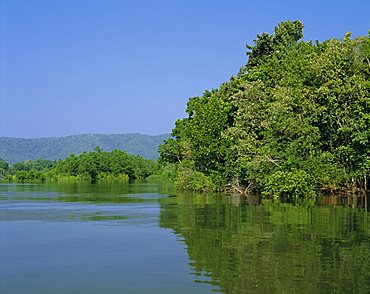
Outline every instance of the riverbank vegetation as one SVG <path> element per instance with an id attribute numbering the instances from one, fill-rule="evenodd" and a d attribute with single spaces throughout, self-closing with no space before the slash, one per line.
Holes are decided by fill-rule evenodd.
<path id="1" fill-rule="evenodd" d="M 155 162 L 144 158 L 138 155 L 132 155 L 120 150 L 114 150 L 111 152 L 106 152 L 98 147 L 92 152 L 84 152 L 77 156 L 73 154 L 69 155 L 66 159 L 55 161 L 44 160 L 28 161 L 17 163 L 8 167 L 7 171 L 3 173 L 3 182 L 36 183 L 42 183 L 48 181 L 86 181 L 90 182 L 105 181 L 110 181 L 114 180 L 127 182 L 130 180 L 144 179 L 153 173 L 155 166 Z"/>
<path id="2" fill-rule="evenodd" d="M 187 117 L 177 120 L 170 139 L 160 146 L 160 162 L 165 170 L 174 171 L 169 175 L 181 188 L 200 191 L 225 190 L 242 193 L 255 192 L 272 197 L 312 197 L 323 191 L 362 189 L 366 190 L 369 186 L 370 158 L 370 36 L 352 38 L 349 32 L 342 39 L 330 39 L 323 42 L 303 41 L 303 24 L 299 21 L 286 21 L 275 27 L 273 34 L 258 34 L 253 46 L 247 46 L 248 61 L 236 75 L 216 89 L 205 91 L 202 96 L 190 98 L 187 104 Z"/>

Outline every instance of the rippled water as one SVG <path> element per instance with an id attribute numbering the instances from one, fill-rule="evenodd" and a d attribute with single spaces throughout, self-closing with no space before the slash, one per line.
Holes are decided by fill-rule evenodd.
<path id="1" fill-rule="evenodd" d="M 0 293 L 208 293 L 213 291 L 234 293 L 370 293 L 370 214 L 368 210 L 369 199 L 363 196 L 329 197 L 322 199 L 317 203 L 287 204 L 260 200 L 257 196 L 248 198 L 217 195 L 176 195 L 160 192 L 159 186 L 147 184 L 122 184 L 88 185 L 84 184 L 46 185 L 0 185 Z"/>

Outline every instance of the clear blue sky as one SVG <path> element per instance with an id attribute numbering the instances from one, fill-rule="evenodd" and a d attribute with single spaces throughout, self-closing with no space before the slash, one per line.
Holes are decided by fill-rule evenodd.
<path id="1" fill-rule="evenodd" d="M 370 1 L 324 1 L 220 1 L 132 0 L 0 0 L 0 136 L 25 137 L 57 136 L 86 133 L 123 133 L 136 132 L 150 134 L 170 133 L 176 119 L 184 117 L 187 98 L 203 94 L 203 90 L 215 88 L 235 74 L 246 61 L 245 44 L 251 44 L 257 33 L 270 32 L 279 21 L 300 19 L 304 24 L 305 40 L 323 40 L 334 37 L 340 38 L 350 30 L 354 36 L 367 35 L 370 25 Z"/>

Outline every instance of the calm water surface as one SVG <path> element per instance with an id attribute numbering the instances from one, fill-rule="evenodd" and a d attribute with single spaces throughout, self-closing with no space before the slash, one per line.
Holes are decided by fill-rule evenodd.
<path id="1" fill-rule="evenodd" d="M 364 196 L 332 197 L 323 198 L 316 203 L 287 204 L 261 200 L 257 197 L 242 197 L 215 195 L 174 195 L 160 192 L 159 186 L 147 184 L 116 184 L 12 185 L 1 184 L 0 189 L 0 293 L 207 293 L 211 292 L 232 293 L 370 293 L 370 227 L 369 198 Z"/>

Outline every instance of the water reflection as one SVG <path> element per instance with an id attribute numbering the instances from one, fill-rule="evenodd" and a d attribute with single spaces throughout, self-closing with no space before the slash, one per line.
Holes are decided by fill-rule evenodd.
<path id="1" fill-rule="evenodd" d="M 110 225 L 125 224 L 133 222 L 154 226 L 158 217 L 158 206 L 157 199 L 166 196 L 153 192 L 158 190 L 157 185 L 145 184 L 130 184 L 117 182 L 96 184 L 71 182 L 70 183 L 38 185 L 22 184 L 0 184 L 0 202 L 2 206 L 0 210 L 0 221 L 36 221 L 61 222 L 103 222 Z"/>
<path id="2" fill-rule="evenodd" d="M 158 225 L 160 212 L 158 200 L 167 196 L 153 191 L 153 185 L 136 185 L 114 186 L 100 184 L 87 186 L 50 185 L 0 185 L 0 293 L 27 293 L 31 294 L 56 293 L 178 293 L 179 289 L 184 293 L 208 293 L 214 288 L 206 284 L 194 284 L 187 265 L 187 257 L 184 246 L 170 230 L 165 230 Z"/>
<path id="3" fill-rule="evenodd" d="M 320 199 L 318 202 L 319 205 L 330 206 L 337 206 L 335 205 L 348 206 L 354 208 L 365 209 L 363 210 L 368 211 L 369 207 L 369 195 L 347 194 L 349 195 L 334 195 L 326 196 Z"/>
<path id="4" fill-rule="evenodd" d="M 318 206 L 286 204 L 261 200 L 255 197 L 243 198 L 220 196 L 180 195 L 161 200 L 161 210 L 160 223 L 162 227 L 170 228 L 183 239 L 187 247 L 187 252 L 191 261 L 189 264 L 194 272 L 196 282 L 217 284 L 224 293 L 302 293 L 322 293 L 339 292 L 370 293 L 370 218 L 363 204 L 368 203 L 364 196 L 345 198 L 334 196 L 321 199 Z M 363 207 L 363 209 L 355 209 L 351 207 Z M 337 206 L 343 203 L 350 206 Z"/>
<path id="5" fill-rule="evenodd" d="M 325 197 L 315 202 L 284 203 L 264 200 L 257 196 L 244 197 L 206 194 L 167 194 L 156 185 L 107 183 L 103 184 L 82 184 L 70 183 L 57 185 L 0 185 L 0 242 L 0 292 L 9 293 L 28 293 L 26 289 L 34 289 L 34 293 L 52 293 L 56 282 L 60 284 L 63 293 L 98 293 L 131 293 L 135 291 L 146 293 L 155 288 L 158 293 L 174 293 L 181 288 L 186 293 L 218 291 L 228 293 L 322 293 L 341 292 L 370 293 L 370 215 L 368 211 L 369 198 L 355 195 Z M 31 287 L 36 281 L 40 283 L 38 287 Z"/>

